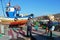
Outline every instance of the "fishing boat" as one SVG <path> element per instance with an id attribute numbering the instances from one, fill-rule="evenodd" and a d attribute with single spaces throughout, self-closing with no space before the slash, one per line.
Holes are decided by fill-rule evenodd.
<path id="1" fill-rule="evenodd" d="M 21 8 L 19 5 L 13 6 L 11 6 L 10 2 L 9 2 L 6 7 L 6 16 L 8 17 L 0 17 L 0 20 L 2 24 L 9 24 L 13 25 L 17 24 L 22 25 L 27 24 L 25 23 L 29 20 L 26 20 L 30 17 L 33 17 L 33 14 L 25 15 L 26 14 L 21 14 L 18 12 L 22 9 Z M 14 21 L 15 18 L 19 19 L 16 21 Z M 2 7 L 3 9 L 3 4 Z M 2 2 L 1 1 L 1 3 L 2 3 Z"/>

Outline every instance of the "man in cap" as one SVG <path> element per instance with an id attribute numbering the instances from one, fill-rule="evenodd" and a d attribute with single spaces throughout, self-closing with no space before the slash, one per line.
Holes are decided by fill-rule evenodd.
<path id="1" fill-rule="evenodd" d="M 28 18 L 27 27 L 27 36 L 30 36 L 31 38 L 32 34 L 31 34 L 33 22 L 32 21 L 32 17 L 30 17 Z"/>

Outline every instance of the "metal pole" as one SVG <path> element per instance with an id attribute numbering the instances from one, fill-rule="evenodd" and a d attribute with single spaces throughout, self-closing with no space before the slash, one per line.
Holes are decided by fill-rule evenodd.
<path id="1" fill-rule="evenodd" d="M 4 13 L 4 9 L 3 5 L 2 0 L 1 1 L 2 9 L 4 17 L 5 17 Z"/>

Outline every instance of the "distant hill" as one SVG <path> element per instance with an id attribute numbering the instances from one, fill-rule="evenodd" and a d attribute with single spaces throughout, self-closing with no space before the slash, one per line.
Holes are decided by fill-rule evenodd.
<path id="1" fill-rule="evenodd" d="M 56 20 L 58 17 L 60 20 L 60 13 L 56 13 L 58 14 L 53 14 Z M 37 17 L 36 18 L 48 19 L 48 17 L 46 16 L 39 16 Z"/>
<path id="2" fill-rule="evenodd" d="M 55 19 L 60 19 L 60 13 L 56 14 L 54 14 Z"/>

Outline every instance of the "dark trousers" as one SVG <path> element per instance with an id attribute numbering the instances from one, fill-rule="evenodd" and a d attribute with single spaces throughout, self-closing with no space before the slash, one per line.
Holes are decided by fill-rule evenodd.
<path id="1" fill-rule="evenodd" d="M 27 36 L 30 37 L 32 36 L 31 30 L 32 32 L 32 27 L 31 26 L 27 26 Z"/>
<path id="2" fill-rule="evenodd" d="M 30 37 L 32 36 L 31 31 L 27 31 L 27 36 Z"/>

